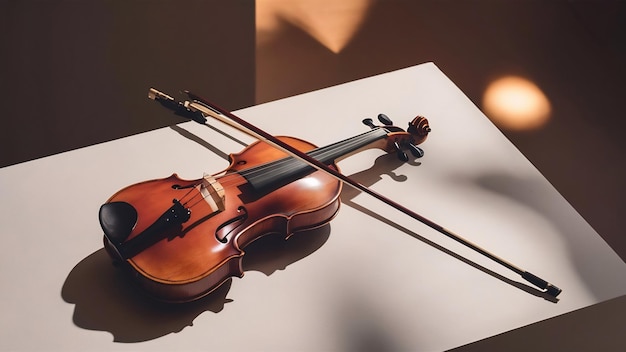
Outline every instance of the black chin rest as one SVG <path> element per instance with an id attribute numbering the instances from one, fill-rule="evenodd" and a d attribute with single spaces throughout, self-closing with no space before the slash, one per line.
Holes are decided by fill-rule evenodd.
<path id="1" fill-rule="evenodd" d="M 109 240 L 115 244 L 120 244 L 126 240 L 132 231 L 137 221 L 137 211 L 131 204 L 124 202 L 110 202 L 101 206 L 99 212 L 99 219 L 102 229 Z"/>

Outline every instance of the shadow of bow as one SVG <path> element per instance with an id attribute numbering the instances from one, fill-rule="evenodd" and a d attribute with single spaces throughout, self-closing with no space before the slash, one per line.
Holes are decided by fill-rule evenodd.
<path id="1" fill-rule="evenodd" d="M 374 212 L 352 201 L 360 192 L 351 187 L 344 187 L 341 194 L 342 203 L 357 210 L 410 236 L 446 254 L 471 266 L 501 281 L 528 293 L 535 296 L 540 297 L 556 304 L 559 300 L 545 292 L 521 282 L 516 281 L 509 278 L 487 268 L 440 245 L 422 236 L 415 232 L 392 221 L 380 214 Z M 376 159 L 374 165 L 369 169 L 352 175 L 349 177 L 367 187 L 369 187 L 383 178 L 380 175 L 387 175 L 397 182 L 403 182 L 407 179 L 406 176 L 397 174 L 393 171 L 404 163 L 393 155 L 389 154 L 385 154 L 380 156 Z M 408 162 L 414 165 L 420 165 L 420 162 Z"/>

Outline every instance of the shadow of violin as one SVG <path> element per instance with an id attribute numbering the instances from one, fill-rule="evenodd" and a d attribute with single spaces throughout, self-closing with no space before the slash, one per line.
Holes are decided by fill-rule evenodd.
<path id="1" fill-rule="evenodd" d="M 64 300 L 75 305 L 73 320 L 76 325 L 82 328 L 91 330 L 108 331 L 113 335 L 114 341 L 121 342 L 137 342 L 149 340 L 174 332 L 180 331 L 187 326 L 191 326 L 193 321 L 201 312 L 209 310 L 216 313 L 222 310 L 225 303 L 230 302 L 225 298 L 231 283 L 230 280 L 204 299 L 184 305 L 175 306 L 157 302 L 145 296 L 135 288 L 129 277 L 122 270 L 118 270 L 113 266 L 110 258 L 104 249 L 100 249 L 87 257 L 77 264 L 68 275 L 62 289 L 61 295 Z"/>
<path id="2" fill-rule="evenodd" d="M 397 174 L 394 170 L 407 163 L 414 166 L 418 166 L 422 163 L 411 159 L 407 162 L 399 160 L 394 154 L 383 154 L 375 159 L 373 164 L 370 168 L 351 175 L 348 177 L 369 188 L 369 187 L 382 180 L 382 176 L 385 175 L 389 177 L 396 182 L 405 182 L 409 178 L 405 175 Z M 351 200 L 361 192 L 347 185 L 343 187 L 340 198 L 343 204 L 351 204 Z"/>
<path id="3" fill-rule="evenodd" d="M 217 314 L 224 309 L 225 304 L 234 302 L 226 297 L 231 287 L 232 279 L 228 280 L 213 292 L 199 300 L 183 304 L 170 304 L 156 301 L 142 293 L 123 270 L 119 270 L 113 266 L 110 258 L 104 249 L 100 249 L 79 262 L 68 275 L 62 289 L 61 296 L 67 302 L 75 305 L 73 321 L 79 327 L 90 330 L 107 331 L 111 333 L 115 342 L 129 343 L 147 341 L 172 333 L 181 332 L 186 326 L 192 326 L 195 318 L 207 310 Z M 283 236 L 271 234 L 261 238 L 246 247 L 242 263 L 244 271 L 259 271 L 269 276 L 277 270 L 283 270 L 289 265 L 311 254 L 321 247 L 328 240 L 331 226 L 327 225 L 317 229 L 296 234 L 285 241 Z"/>

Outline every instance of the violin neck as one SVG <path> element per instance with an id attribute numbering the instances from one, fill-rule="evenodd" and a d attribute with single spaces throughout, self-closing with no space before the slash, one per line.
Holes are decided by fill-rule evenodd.
<path id="1" fill-rule="evenodd" d="M 380 127 L 367 132 L 333 144 L 315 149 L 307 154 L 312 157 L 328 165 L 338 160 L 342 159 L 359 151 L 360 150 L 368 148 L 376 142 L 385 138 L 388 132 Z"/>
<path id="2" fill-rule="evenodd" d="M 305 176 L 316 170 L 313 167 L 300 160 L 291 157 L 287 157 L 266 164 L 242 171 L 240 173 L 256 191 L 263 193 L 276 189 Z M 369 147 L 376 142 L 385 138 L 388 132 L 385 129 L 377 128 L 342 141 L 337 142 L 324 147 L 317 148 L 307 153 L 311 157 L 327 165 L 329 165 L 340 159 L 352 154 L 358 151 Z"/>

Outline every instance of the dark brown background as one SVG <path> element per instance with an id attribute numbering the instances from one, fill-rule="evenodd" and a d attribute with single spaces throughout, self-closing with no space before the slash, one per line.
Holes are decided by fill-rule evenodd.
<path id="1" fill-rule="evenodd" d="M 440 0 L 375 1 L 355 36 L 339 54 L 332 53 L 304 31 L 287 23 L 261 46 L 256 42 L 254 1 L 120 1 L 116 0 L 70 1 L 0 0 L 0 95 L 2 126 L 0 130 L 0 167 L 13 164 L 161 127 L 179 121 L 146 99 L 147 88 L 154 86 L 170 93 L 190 88 L 232 110 L 429 61 L 435 62 L 480 108 L 483 91 L 493 78 L 506 74 L 525 75 L 543 89 L 553 108 L 551 121 L 541 130 L 521 132 L 503 130 L 506 136 L 526 155 L 624 260 L 626 253 L 625 219 L 624 106 L 626 71 L 626 3 L 621 1 L 541 0 L 536 1 Z M 626 343 L 624 334 L 626 301 L 623 297 L 463 347 L 459 351 L 508 350 L 620 350 Z"/>
<path id="2" fill-rule="evenodd" d="M 0 165 L 7 165 L 165 126 L 173 122 L 171 114 L 164 113 L 161 107 L 147 100 L 148 89 L 153 86 L 173 94 L 184 88 L 208 96 L 230 109 L 254 105 L 254 66 L 255 58 L 254 35 L 254 5 L 249 1 L 121 1 L 117 0 L 73 1 L 12 1 L 0 0 L 2 57 L 1 70 L 2 128 L 0 134 L 1 152 Z"/>

